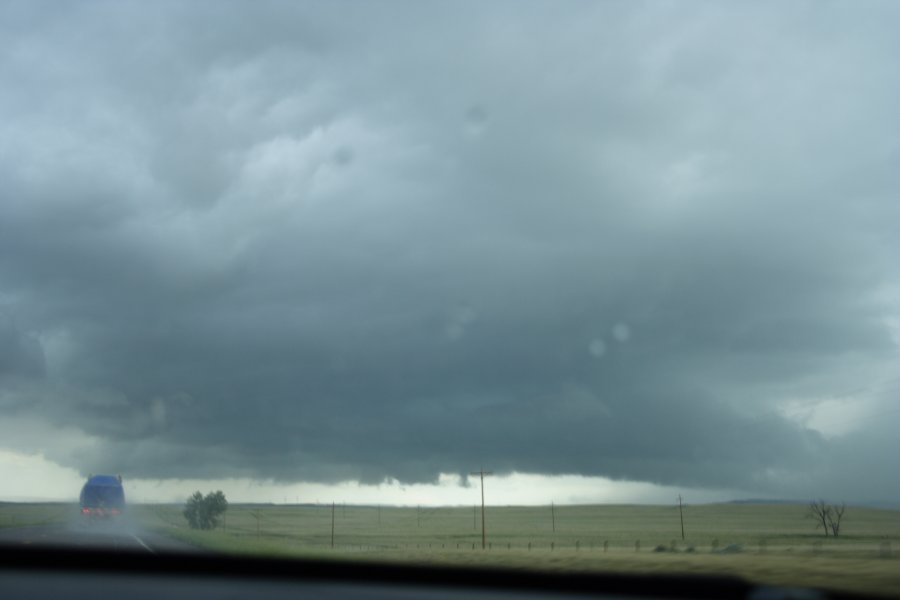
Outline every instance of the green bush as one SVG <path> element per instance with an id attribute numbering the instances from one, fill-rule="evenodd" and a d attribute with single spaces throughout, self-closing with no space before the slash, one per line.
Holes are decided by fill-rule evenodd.
<path id="1" fill-rule="evenodd" d="M 211 492 L 204 497 L 201 492 L 197 491 L 188 499 L 183 513 L 189 524 L 192 529 L 199 529 L 208 530 L 216 528 L 219 523 L 218 517 L 227 510 L 228 504 L 226 499 L 222 491 Z"/>

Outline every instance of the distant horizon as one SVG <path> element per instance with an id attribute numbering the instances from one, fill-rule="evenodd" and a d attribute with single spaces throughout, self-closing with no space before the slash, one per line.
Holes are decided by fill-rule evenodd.
<path id="1" fill-rule="evenodd" d="M 426 484 L 405 484 L 392 480 L 375 485 L 349 481 L 326 484 L 304 482 L 294 483 L 239 479 L 150 480 L 130 477 L 126 471 L 122 475 L 127 500 L 134 504 L 179 504 L 195 491 L 207 492 L 221 489 L 232 504 L 323 505 L 330 504 L 329 497 L 339 504 L 363 506 L 469 506 L 480 503 L 479 481 L 473 478 L 468 481 L 457 475 L 442 474 L 437 482 Z M 720 490 L 665 486 L 650 483 L 571 475 L 563 476 L 511 473 L 485 478 L 486 501 L 488 506 L 548 506 L 552 503 L 561 506 L 623 505 L 675 505 L 680 494 L 687 505 L 738 503 L 806 503 L 824 495 L 813 495 L 807 500 L 756 495 L 746 490 Z M 0 451 L 0 481 L 16 483 L 18 494 L 0 493 L 0 502 L 74 502 L 88 477 L 75 470 L 59 466 L 38 455 L 27 455 Z M 847 503 L 859 506 L 898 506 L 894 499 L 866 499 Z M 827 500 L 841 502 L 847 498 L 825 496 Z"/>
<path id="2" fill-rule="evenodd" d="M 805 506 L 812 500 L 780 499 L 735 499 L 719 501 L 684 503 L 684 507 L 735 504 L 762 505 L 768 504 L 779 505 Z M 335 507 L 370 508 L 384 508 L 411 509 L 419 507 L 428 509 L 471 508 L 478 504 L 439 504 L 435 505 L 354 503 L 350 502 L 335 502 Z M 558 507 L 595 507 L 599 506 L 620 507 L 632 506 L 665 507 L 677 506 L 677 503 L 671 504 L 652 502 L 638 502 L 553 503 Z M 229 507 L 250 507 L 255 506 L 329 508 L 333 503 L 297 502 L 229 502 Z M 7 499 L 0 499 L 0 505 L 38 504 L 43 505 L 73 505 L 78 503 L 77 498 L 72 500 L 34 499 L 11 500 Z M 900 510 L 900 502 L 874 502 L 847 503 L 847 507 L 867 508 L 889 510 Z M 521 508 L 550 507 L 550 504 L 494 504 L 486 503 L 485 508 Z M 185 503 L 176 501 L 161 501 L 157 502 L 129 501 L 127 505 L 148 506 L 158 505 L 177 506 Z"/>

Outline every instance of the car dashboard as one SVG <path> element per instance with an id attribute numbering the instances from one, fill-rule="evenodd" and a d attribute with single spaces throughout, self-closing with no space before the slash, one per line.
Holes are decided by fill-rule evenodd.
<path id="1" fill-rule="evenodd" d="M 365 562 L 279 559 L 191 553 L 166 553 L 148 554 L 79 549 L 0 546 L 0 597 L 7 599 L 28 598 L 54 600 L 113 600 L 186 599 L 195 600 L 241 598 L 276 600 L 292 598 L 319 598 L 347 600 L 378 600 L 388 598 L 438 600 L 477 600 L 595 598 L 615 599 L 728 598 L 758 600 L 824 600 L 828 598 L 862 598 L 810 589 L 755 586 L 740 579 L 727 577 L 562 573 L 476 568 L 452 568 Z"/>

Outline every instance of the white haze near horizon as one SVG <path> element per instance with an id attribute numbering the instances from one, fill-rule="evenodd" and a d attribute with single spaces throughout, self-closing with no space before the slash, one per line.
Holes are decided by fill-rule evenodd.
<path id="1" fill-rule="evenodd" d="M 375 486 L 350 481 L 333 484 L 309 483 L 284 483 L 246 479 L 173 480 L 123 479 L 127 500 L 131 503 L 180 503 L 195 491 L 222 490 L 231 503 L 314 504 L 335 502 L 341 504 L 415 506 L 467 506 L 480 502 L 480 488 L 476 477 L 471 478 L 468 485 L 456 475 L 442 474 L 434 484 L 402 484 L 394 479 Z M 681 494 L 692 503 L 720 502 L 747 497 L 746 493 L 734 490 L 715 490 L 680 488 L 633 481 L 614 481 L 606 478 L 571 475 L 548 476 L 517 473 L 485 477 L 486 502 L 490 505 L 608 504 L 670 504 Z M 42 456 L 0 450 L 0 481 L 17 482 L 0 490 L 0 502 L 75 502 L 85 479 L 75 470 L 54 464 Z"/>

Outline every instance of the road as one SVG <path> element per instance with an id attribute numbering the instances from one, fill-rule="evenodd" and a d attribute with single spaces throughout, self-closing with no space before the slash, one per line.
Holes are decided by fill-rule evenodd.
<path id="1" fill-rule="evenodd" d="M 69 523 L 0 528 L 0 545 L 40 545 L 130 551 L 155 553 L 160 552 L 187 552 L 198 551 L 195 547 L 160 534 L 147 531 L 129 522 L 89 524 L 75 522 Z"/>

